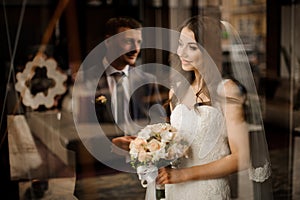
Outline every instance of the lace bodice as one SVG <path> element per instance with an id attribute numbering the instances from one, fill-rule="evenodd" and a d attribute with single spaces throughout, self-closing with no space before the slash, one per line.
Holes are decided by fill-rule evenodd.
<path id="1" fill-rule="evenodd" d="M 191 110 L 183 104 L 179 104 L 174 109 L 171 116 L 171 124 L 179 130 L 185 131 L 189 131 L 194 137 L 188 154 L 188 158 L 181 158 L 179 166 L 180 168 L 189 167 L 207 163 L 216 160 L 229 154 L 230 152 L 227 140 L 225 121 L 223 115 L 218 109 L 210 106 L 200 106 Z M 187 199 L 199 199 L 203 200 L 208 199 L 230 199 L 230 190 L 228 180 L 224 178 L 220 179 L 217 179 L 201 181 L 192 181 L 179 184 L 174 184 L 166 185 L 166 198 L 172 200 L 178 199 L 182 200 Z"/>

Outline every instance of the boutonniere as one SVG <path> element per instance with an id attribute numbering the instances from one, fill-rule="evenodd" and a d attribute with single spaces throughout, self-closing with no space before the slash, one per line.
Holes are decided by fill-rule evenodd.
<path id="1" fill-rule="evenodd" d="M 101 104 L 105 104 L 107 102 L 107 98 L 103 95 L 98 96 L 95 100 L 97 102 L 95 103 Z"/>

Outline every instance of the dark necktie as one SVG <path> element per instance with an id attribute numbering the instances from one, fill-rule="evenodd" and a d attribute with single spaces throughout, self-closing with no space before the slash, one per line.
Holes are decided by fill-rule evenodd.
<path id="1" fill-rule="evenodd" d="M 124 72 L 116 72 L 110 75 L 113 76 L 116 82 L 116 96 L 117 102 L 114 103 L 116 103 L 115 106 L 117 109 L 117 116 L 114 116 L 117 118 L 116 121 L 119 125 L 120 124 L 124 123 L 125 119 L 124 110 L 124 99 L 125 97 L 123 83 L 122 85 L 123 79 L 121 78 L 125 75 Z"/>

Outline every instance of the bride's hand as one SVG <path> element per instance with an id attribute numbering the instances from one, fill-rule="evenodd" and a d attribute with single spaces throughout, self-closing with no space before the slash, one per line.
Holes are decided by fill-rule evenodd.
<path id="1" fill-rule="evenodd" d="M 156 180 L 157 184 L 170 184 L 179 183 L 185 181 L 185 177 L 184 170 L 182 169 L 174 169 L 167 167 L 163 168 L 160 168 L 158 171 L 158 176 Z"/>

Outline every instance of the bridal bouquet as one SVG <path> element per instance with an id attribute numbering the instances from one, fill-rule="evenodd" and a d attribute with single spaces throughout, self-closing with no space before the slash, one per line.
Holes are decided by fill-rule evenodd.
<path id="1" fill-rule="evenodd" d="M 158 175 L 158 168 L 164 166 L 170 165 L 173 161 L 179 158 L 184 156 L 189 146 L 188 135 L 179 131 L 174 127 L 167 123 L 160 123 L 156 124 L 147 126 L 140 131 L 135 139 L 131 142 L 129 147 L 130 149 L 129 153 L 131 160 L 131 164 L 137 171 L 137 173 L 143 187 L 147 187 L 146 200 L 151 200 L 156 199 L 156 191 L 155 180 Z"/>
<path id="2" fill-rule="evenodd" d="M 176 128 L 167 123 L 159 123 L 157 124 L 149 125 L 142 129 L 138 134 L 136 139 L 131 142 L 129 147 L 130 151 L 131 165 L 135 168 L 146 166 L 161 166 L 183 156 L 185 153 L 189 145 L 188 140 L 184 139 L 183 135 L 178 132 Z"/>

